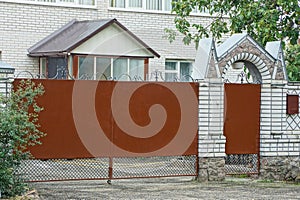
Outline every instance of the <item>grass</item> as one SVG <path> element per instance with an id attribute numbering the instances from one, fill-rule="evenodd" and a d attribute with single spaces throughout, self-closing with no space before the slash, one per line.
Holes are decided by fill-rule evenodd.
<path id="1" fill-rule="evenodd" d="M 237 178 L 248 178 L 251 176 L 248 174 L 235 174 L 237 175 L 232 175 L 232 177 Z"/>

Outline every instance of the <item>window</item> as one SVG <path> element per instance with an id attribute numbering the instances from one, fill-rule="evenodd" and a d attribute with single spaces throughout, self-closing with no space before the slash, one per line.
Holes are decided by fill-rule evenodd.
<path id="1" fill-rule="evenodd" d="M 144 80 L 144 59 L 124 58 L 113 58 L 95 57 L 91 57 L 79 56 L 78 65 L 78 79 L 108 80 L 112 79 L 117 80 L 131 80 L 129 79 Z"/>
<path id="2" fill-rule="evenodd" d="M 130 59 L 132 60 L 128 60 L 130 61 L 129 68 L 129 73 L 130 77 L 134 78 L 135 79 L 139 79 L 143 80 L 144 78 L 144 60 L 138 59 L 140 60 L 136 59 Z"/>
<path id="3" fill-rule="evenodd" d="M 41 4 L 54 5 L 58 5 L 69 6 L 67 5 L 74 6 L 95 6 L 96 4 L 96 0 L 15 0 L 12 2 L 20 3 L 26 3 Z M 2 0 L 0 1 L 6 1 L 11 2 L 13 1 L 11 0 Z"/>
<path id="4" fill-rule="evenodd" d="M 192 63 L 191 61 L 182 61 L 170 60 L 166 60 L 165 65 L 165 80 L 168 81 L 175 81 L 178 79 L 181 81 L 191 81 Z"/>
<path id="5" fill-rule="evenodd" d="M 172 9 L 172 0 L 110 0 L 110 7 L 120 8 L 131 9 L 136 10 L 136 9 L 140 10 L 165 11 L 170 12 Z M 193 13 L 208 13 L 208 12 L 205 8 L 203 11 L 199 11 L 196 7 L 192 12 Z"/>
<path id="6" fill-rule="evenodd" d="M 68 74 L 67 63 L 67 59 L 64 57 L 41 57 L 39 60 L 39 64 L 40 68 L 39 73 L 40 78 L 61 79 L 66 79 Z"/>
<path id="7" fill-rule="evenodd" d="M 149 10 L 162 10 L 162 0 L 146 0 L 146 9 Z"/>
<path id="8" fill-rule="evenodd" d="M 119 80 L 123 80 L 127 78 L 123 77 L 129 74 L 128 71 L 128 59 L 123 58 L 119 58 L 117 59 L 112 59 L 114 60 L 113 63 L 113 78 Z"/>
<path id="9" fill-rule="evenodd" d="M 142 6 L 143 1 L 141 0 L 128 0 L 128 7 L 133 8 L 142 8 L 143 4 Z"/>
<path id="10" fill-rule="evenodd" d="M 45 58 L 40 58 L 40 78 L 46 78 L 47 76 L 47 59 Z"/>
<path id="11" fill-rule="evenodd" d="M 172 0 L 166 0 L 162 3 L 164 3 L 164 9 L 162 10 L 167 11 L 171 11 L 172 9 Z"/>
<path id="12" fill-rule="evenodd" d="M 78 78 L 81 79 L 96 79 L 94 78 L 95 72 L 94 74 L 95 68 L 94 61 L 94 57 L 79 57 L 79 71 Z"/>
<path id="13" fill-rule="evenodd" d="M 111 75 L 111 59 L 109 58 L 103 58 L 97 57 L 96 60 L 96 77 L 93 77 L 97 80 L 108 80 Z"/>
<path id="14" fill-rule="evenodd" d="M 134 9 L 153 10 L 161 10 L 170 11 L 171 9 L 171 4 L 172 0 L 110 0 L 110 6 L 112 7 L 123 8 Z M 164 5 L 164 9 L 163 7 Z"/>
<path id="15" fill-rule="evenodd" d="M 125 8 L 125 0 L 110 0 L 110 6 L 113 7 L 121 8 Z"/>

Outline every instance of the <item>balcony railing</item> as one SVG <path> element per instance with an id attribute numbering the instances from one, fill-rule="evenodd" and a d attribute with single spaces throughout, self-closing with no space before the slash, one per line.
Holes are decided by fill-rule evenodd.
<path id="1" fill-rule="evenodd" d="M 95 6 L 96 4 L 96 0 L 0 0 L 1 1 L 7 2 L 22 3 L 27 3 L 40 4 L 55 5 L 72 6 Z"/>

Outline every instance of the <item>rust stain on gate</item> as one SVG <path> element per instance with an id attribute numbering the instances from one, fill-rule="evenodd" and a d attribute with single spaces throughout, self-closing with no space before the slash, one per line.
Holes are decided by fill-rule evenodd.
<path id="1" fill-rule="evenodd" d="M 225 84 L 224 113 L 224 134 L 226 137 L 226 141 L 225 150 L 226 154 L 259 154 L 260 126 L 260 93 L 261 87 L 257 84 Z"/>
<path id="2" fill-rule="evenodd" d="M 45 80 L 35 79 L 34 82 L 43 84 L 46 93 L 38 99 L 38 104 L 44 108 L 39 117 L 40 129 L 48 135 L 41 139 L 42 145 L 30 147 L 31 152 L 36 159 L 65 159 L 107 157 L 136 157 L 186 155 L 197 155 L 198 141 L 198 83 L 171 83 L 149 82 L 117 82 L 113 81 Z M 13 84 L 18 84 L 18 80 Z"/>

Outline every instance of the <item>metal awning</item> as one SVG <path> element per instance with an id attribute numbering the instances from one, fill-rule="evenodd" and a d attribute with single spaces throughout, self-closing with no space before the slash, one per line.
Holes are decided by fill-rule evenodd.
<path id="1" fill-rule="evenodd" d="M 0 74 L 14 74 L 15 70 L 15 68 L 6 63 L 2 61 L 0 61 Z"/>

